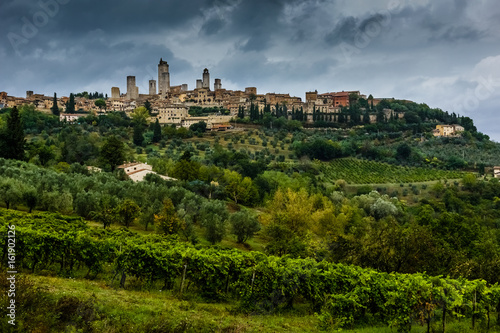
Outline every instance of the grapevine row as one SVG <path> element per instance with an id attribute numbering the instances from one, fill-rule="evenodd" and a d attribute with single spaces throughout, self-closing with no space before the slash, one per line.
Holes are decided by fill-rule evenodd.
<path id="1" fill-rule="evenodd" d="M 197 249 L 189 245 L 168 240 L 160 236 L 132 237 L 126 232 L 110 233 L 104 232 L 92 235 L 89 230 L 45 230 L 42 219 L 38 222 L 40 229 L 22 218 L 16 221 L 16 263 L 34 272 L 43 269 L 58 269 L 66 273 L 74 271 L 78 266 L 85 266 L 90 274 L 99 274 L 105 264 L 111 264 L 122 277 L 132 276 L 145 283 L 164 282 L 164 288 L 178 290 L 180 279 L 189 288 L 211 299 L 221 299 L 230 296 L 240 299 L 240 310 L 254 312 L 271 312 L 284 308 L 292 307 L 299 302 L 309 304 L 311 311 L 317 312 L 322 323 L 343 326 L 363 320 L 368 316 L 406 332 L 413 322 L 430 321 L 436 311 L 441 311 L 446 316 L 465 316 L 475 321 L 491 317 L 490 313 L 500 310 L 500 287 L 496 285 L 491 286 L 482 280 L 471 281 L 428 276 L 424 274 L 408 274 L 384 273 L 369 269 L 309 259 L 296 259 L 268 256 L 258 252 L 245 253 L 234 250 L 223 250 L 211 248 Z M 0 232 L 6 236 L 7 224 L 13 220 L 0 215 Z M 7 255 L 7 244 L 5 236 L 2 240 L 2 258 Z M 47 225 L 53 226 L 54 220 L 48 219 Z"/>
<path id="2" fill-rule="evenodd" d="M 407 183 L 429 181 L 443 179 L 455 179 L 462 178 L 465 173 L 458 171 L 450 171 L 426 168 L 418 167 L 407 167 L 392 165 L 385 163 L 347 158 L 342 158 L 323 165 L 321 169 L 327 179 L 333 181 L 343 179 L 349 183 L 356 184 Z"/>

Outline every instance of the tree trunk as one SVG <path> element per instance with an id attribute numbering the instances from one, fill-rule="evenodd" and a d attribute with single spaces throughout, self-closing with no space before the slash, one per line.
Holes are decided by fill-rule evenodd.
<path id="1" fill-rule="evenodd" d="M 120 287 L 123 288 L 124 288 L 126 277 L 126 275 L 123 271 L 120 282 Z"/>
<path id="2" fill-rule="evenodd" d="M 187 265 L 184 265 L 184 267 L 182 279 L 180 289 L 180 294 L 182 295 L 184 287 L 186 273 L 187 267 Z"/>
<path id="3" fill-rule="evenodd" d="M 472 323 L 472 329 L 476 328 L 475 327 L 475 320 L 476 304 L 477 297 L 477 293 L 475 290 L 473 305 Z"/>
<path id="4" fill-rule="evenodd" d="M 443 316 L 442 323 L 443 333 L 445 333 L 446 325 L 446 305 L 444 305 L 443 310 Z"/>

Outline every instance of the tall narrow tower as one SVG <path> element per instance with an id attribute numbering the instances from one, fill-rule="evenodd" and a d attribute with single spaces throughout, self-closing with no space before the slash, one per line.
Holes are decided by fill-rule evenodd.
<path id="1" fill-rule="evenodd" d="M 158 65 L 158 93 L 164 95 L 168 92 L 170 91 L 170 83 L 169 66 L 167 62 L 162 60 L 162 57 Z"/>
<path id="2" fill-rule="evenodd" d="M 203 75 L 202 88 L 210 89 L 210 76 L 209 72 L 207 68 L 205 68 L 203 72 Z"/>
<path id="3" fill-rule="evenodd" d="M 149 95 L 156 95 L 156 80 L 149 80 Z"/>
<path id="4" fill-rule="evenodd" d="M 138 89 L 136 86 L 136 77 L 134 76 L 127 76 L 127 98 L 131 100 L 136 99 L 138 99 Z"/>
<path id="5" fill-rule="evenodd" d="M 215 79 L 214 88 L 214 90 L 217 90 L 222 89 L 221 79 Z"/>

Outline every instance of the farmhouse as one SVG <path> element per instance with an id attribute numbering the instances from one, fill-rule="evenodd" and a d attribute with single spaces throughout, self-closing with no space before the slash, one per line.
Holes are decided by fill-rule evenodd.
<path id="1" fill-rule="evenodd" d="M 77 121 L 77 120 L 82 117 L 86 117 L 90 114 L 77 114 L 64 113 L 60 114 L 60 121 L 65 121 L 69 123 L 73 123 Z"/>
<path id="2" fill-rule="evenodd" d="M 442 136 L 446 137 L 457 136 L 462 132 L 464 131 L 464 127 L 461 126 L 456 124 L 452 124 L 454 125 L 436 125 L 436 129 L 434 130 L 433 131 L 433 135 L 436 136 Z"/>
<path id="3" fill-rule="evenodd" d="M 152 166 L 145 163 L 128 163 L 118 166 L 119 169 L 123 169 L 125 173 L 129 178 L 135 182 L 143 181 L 147 174 L 153 173 L 166 180 L 177 180 L 167 176 L 160 175 L 153 171 L 152 170 Z"/>

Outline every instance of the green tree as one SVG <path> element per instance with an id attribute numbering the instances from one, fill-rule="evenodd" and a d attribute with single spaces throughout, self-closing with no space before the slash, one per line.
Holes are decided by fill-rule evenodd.
<path id="1" fill-rule="evenodd" d="M 149 114 L 148 110 L 144 107 L 138 107 L 131 113 L 131 117 L 134 124 L 133 140 L 134 144 L 140 146 L 143 144 L 144 140 L 143 134 L 146 128 L 149 118 Z"/>
<path id="2" fill-rule="evenodd" d="M 257 199 L 258 191 L 249 177 L 242 177 L 239 173 L 235 171 L 225 170 L 222 181 L 225 186 L 225 190 L 228 196 L 236 203 L 240 202 L 248 204 Z"/>
<path id="3" fill-rule="evenodd" d="M 140 124 L 144 126 L 146 126 L 148 122 L 149 118 L 149 114 L 148 110 L 144 107 L 139 107 L 135 109 L 134 110 L 131 114 L 132 121 L 136 124 Z"/>
<path id="4" fill-rule="evenodd" d="M 156 121 L 154 125 L 153 132 L 153 136 L 152 140 L 154 143 L 158 143 L 162 138 L 162 133 L 161 126 L 158 119 L 156 119 Z"/>
<path id="5" fill-rule="evenodd" d="M 26 142 L 23 127 L 17 107 L 14 106 L 7 118 L 7 125 L 3 132 L 4 133 L 0 133 L 0 157 L 11 159 L 23 160 L 25 155 L 24 150 Z"/>
<path id="6" fill-rule="evenodd" d="M 106 111 L 106 103 L 104 99 L 96 99 L 94 103 L 96 107 L 98 107 L 101 111 L 103 107 Z"/>
<path id="7" fill-rule="evenodd" d="M 113 170 L 119 165 L 125 161 L 125 155 L 124 146 L 122 142 L 115 136 L 111 136 L 106 139 L 100 151 L 100 158 L 104 166 L 108 165 Z"/>
<path id="8" fill-rule="evenodd" d="M 148 101 L 150 100 L 146 100 L 144 104 L 144 106 L 150 115 L 152 112 L 152 107 L 150 102 Z"/>
<path id="9" fill-rule="evenodd" d="M 232 227 L 232 232 L 237 238 L 237 243 L 245 243 L 249 239 L 253 237 L 253 235 L 261 229 L 261 227 L 256 216 L 248 211 L 244 210 L 239 212 L 235 213 L 230 216 L 229 221 Z"/>
<path id="10" fill-rule="evenodd" d="M 403 143 L 398 146 L 396 152 L 396 158 L 400 159 L 407 160 L 409 159 L 412 153 L 412 148 L 407 143 Z"/>
<path id="11" fill-rule="evenodd" d="M 103 223 L 103 228 L 105 229 L 118 220 L 117 207 L 117 203 L 115 198 L 110 195 L 106 194 L 100 197 L 99 203 L 95 211 L 90 212 L 90 217 L 95 220 L 99 222 Z"/>
<path id="12" fill-rule="evenodd" d="M 117 208 L 117 212 L 119 217 L 120 217 L 122 223 L 128 228 L 133 221 L 139 216 L 140 212 L 140 208 L 133 200 L 129 199 L 125 199 Z"/>
<path id="13" fill-rule="evenodd" d="M 144 135 L 143 137 L 144 130 L 144 126 L 136 123 L 133 128 L 133 143 L 138 146 L 142 146 L 144 142 Z"/>
<path id="14" fill-rule="evenodd" d="M 180 159 L 175 165 L 171 175 L 172 177 L 177 179 L 191 181 L 199 178 L 199 173 L 200 167 L 199 163 L 192 161 L 184 159 Z"/>
<path id="15" fill-rule="evenodd" d="M 159 233 L 160 232 L 168 235 L 175 234 L 179 231 L 182 226 L 182 220 L 178 216 L 174 206 L 171 199 L 166 199 L 163 204 L 163 208 L 159 214 L 155 216 L 154 222 Z"/>
<path id="16" fill-rule="evenodd" d="M 201 223 L 205 228 L 205 236 L 207 240 L 213 244 L 220 242 L 226 234 L 227 222 L 229 215 L 226 205 L 223 201 L 215 200 L 207 201 L 202 204 L 200 212 L 200 219 Z"/>
<path id="17" fill-rule="evenodd" d="M 11 205 L 15 205 L 17 203 L 21 201 L 22 196 L 20 184 L 19 182 L 11 178 L 5 178 L 0 180 L 0 198 L 5 204 L 7 209 L 10 209 Z"/>
<path id="18" fill-rule="evenodd" d="M 66 104 L 66 113 L 75 113 L 75 98 L 73 94 L 74 93 L 70 93 L 70 96 L 68 102 Z"/>
<path id="19" fill-rule="evenodd" d="M 58 105 L 56 92 L 55 94 L 54 92 L 53 105 L 51 108 L 52 113 L 57 116 L 61 115 L 60 114 L 60 111 Z"/>
<path id="20" fill-rule="evenodd" d="M 29 187 L 24 190 L 22 194 L 22 199 L 26 205 L 29 209 L 29 213 L 33 212 L 32 211 L 36 206 L 38 202 L 38 193 L 34 187 Z"/>
<path id="21" fill-rule="evenodd" d="M 194 132 L 204 133 L 206 131 L 207 125 L 204 121 L 201 121 L 197 123 L 191 125 L 189 129 Z"/>

